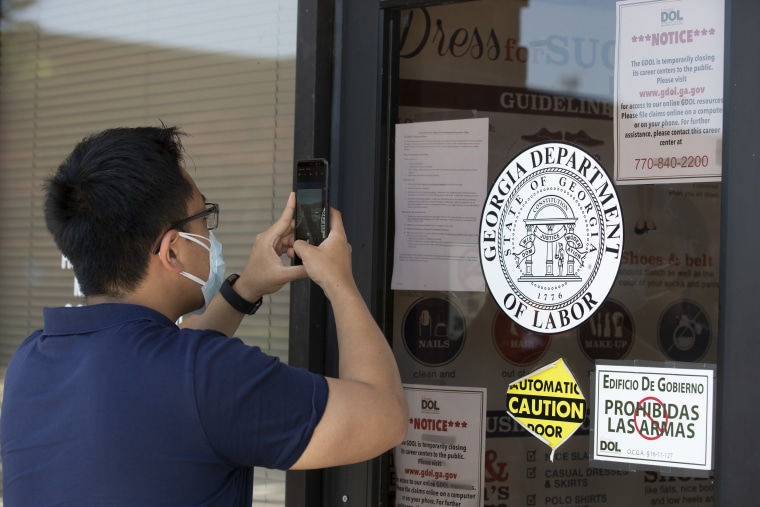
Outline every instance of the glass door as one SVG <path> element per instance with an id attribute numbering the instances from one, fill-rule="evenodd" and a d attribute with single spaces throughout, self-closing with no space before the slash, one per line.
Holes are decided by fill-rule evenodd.
<path id="1" fill-rule="evenodd" d="M 589 378 L 597 360 L 708 364 L 718 363 L 718 325 L 721 183 L 685 181 L 616 185 L 623 219 L 624 241 L 616 252 L 620 266 L 609 293 L 579 325 L 563 331 L 545 323 L 543 330 L 522 326 L 507 316 L 489 291 L 479 266 L 478 225 L 484 204 L 461 190 L 461 174 L 435 166 L 400 169 L 399 130 L 409 124 L 456 126 L 456 121 L 481 120 L 487 126 L 487 171 L 472 174 L 484 196 L 510 161 L 523 150 L 545 142 L 567 142 L 584 150 L 614 178 L 615 164 L 614 100 L 616 33 L 615 1 L 478 1 L 409 8 L 398 11 L 390 90 L 391 118 L 389 158 L 396 165 L 388 189 L 389 244 L 394 246 L 387 281 L 394 351 L 405 383 L 432 386 L 482 387 L 488 389 L 483 499 L 486 506 L 537 505 L 595 505 L 638 506 L 686 502 L 701 506 L 713 506 L 712 477 L 671 477 L 657 471 L 635 472 L 595 467 L 589 461 L 590 429 L 588 411 L 579 430 L 559 447 L 551 461 L 551 449 L 506 413 L 505 393 L 510 383 L 562 358 L 588 400 L 591 387 Z M 567 241 L 555 241 L 549 252 L 546 240 L 535 268 L 546 280 L 548 298 L 561 296 L 549 276 L 569 277 L 574 271 Z M 707 156 L 721 158 L 720 141 L 704 148 Z"/>

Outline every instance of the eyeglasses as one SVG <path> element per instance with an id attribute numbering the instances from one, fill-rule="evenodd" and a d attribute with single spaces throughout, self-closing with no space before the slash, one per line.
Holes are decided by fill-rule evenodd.
<path id="1" fill-rule="evenodd" d="M 212 230 L 217 228 L 219 220 L 219 206 L 217 203 L 207 202 L 205 205 L 205 210 L 177 222 L 168 227 L 165 233 L 169 231 L 180 227 L 190 222 L 201 218 L 205 218 L 207 229 Z M 158 254 L 160 249 L 160 241 L 152 253 L 154 254 Z"/>

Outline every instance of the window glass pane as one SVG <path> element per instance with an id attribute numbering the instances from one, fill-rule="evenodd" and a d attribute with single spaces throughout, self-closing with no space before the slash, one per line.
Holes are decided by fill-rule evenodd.
<path id="1" fill-rule="evenodd" d="M 567 505 L 599 503 L 626 506 L 687 501 L 704 506 L 712 505 L 711 480 L 682 479 L 689 489 L 656 489 L 664 479 L 658 472 L 632 473 L 594 469 L 589 463 L 589 420 L 558 450 L 553 464 L 548 458 L 552 450 L 506 414 L 505 391 L 511 382 L 563 357 L 589 400 L 589 375 L 598 360 L 641 360 L 661 362 L 717 363 L 718 298 L 720 235 L 720 183 L 678 183 L 615 186 L 624 218 L 624 242 L 619 251 L 620 269 L 608 297 L 594 308 L 595 314 L 567 332 L 555 333 L 551 321 L 539 322 L 541 331 L 525 329 L 506 316 L 490 292 L 422 289 L 394 291 L 393 326 L 394 349 L 405 383 L 489 388 L 484 500 L 487 505 Z M 480 118 L 489 119 L 487 195 L 503 168 L 520 152 L 541 142 L 569 142 L 584 149 L 612 178 L 614 166 L 613 116 L 616 21 L 614 1 L 521 1 L 485 0 L 407 9 L 401 12 L 397 124 Z M 534 234 L 533 274 L 523 264 L 523 276 L 537 287 L 545 284 L 547 299 L 563 297 L 554 279 L 562 278 L 568 288 L 584 259 L 571 257 L 566 226 Z M 431 190 L 416 202 L 404 201 L 397 191 L 394 205 L 416 214 L 419 226 L 402 237 L 410 242 L 438 244 L 437 234 L 459 218 L 457 206 L 451 205 L 448 218 L 424 216 L 436 191 Z M 478 265 L 469 271 L 448 270 L 452 286 L 477 286 L 484 276 Z M 440 186 L 448 178 L 442 170 L 436 176 Z M 545 215 L 530 218 L 541 228 Z M 515 254 L 529 245 L 512 243 Z M 439 228 L 422 231 L 426 224 L 436 224 Z M 515 240 L 529 237 L 526 229 Z"/>
<path id="2" fill-rule="evenodd" d="M 223 244 L 228 274 L 242 269 L 256 234 L 266 229 L 281 212 L 291 189 L 295 81 L 296 0 L 225 0 L 219 1 L 137 0 L 100 2 L 92 0 L 41 0 L 34 2 L 3 2 L 0 60 L 0 207 L 6 218 L 0 225 L 0 322 L 0 376 L 16 346 L 33 330 L 42 327 L 42 307 L 83 304 L 72 272 L 46 230 L 42 210 L 41 180 L 53 171 L 79 140 L 94 132 L 114 126 L 178 125 L 190 135 L 184 141 L 188 169 L 206 198 L 221 205 L 220 224 L 215 234 Z M 245 319 L 238 332 L 239 338 L 287 361 L 288 343 L 289 287 L 267 298 L 256 315 Z M 254 504 L 284 504 L 284 472 L 255 470 Z"/>

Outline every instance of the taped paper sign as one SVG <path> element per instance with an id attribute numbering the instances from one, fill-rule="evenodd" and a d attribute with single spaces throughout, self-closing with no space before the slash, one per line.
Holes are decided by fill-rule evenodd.
<path id="1" fill-rule="evenodd" d="M 586 412 L 586 401 L 574 377 L 562 359 L 560 359 L 510 384 L 507 390 L 507 413 L 540 440 L 550 446 L 552 450 L 550 458 L 553 462 L 554 452 L 563 443 L 583 424 Z"/>
<path id="2" fill-rule="evenodd" d="M 714 365 L 703 365 L 699 367 L 674 367 L 665 363 L 646 366 L 638 364 L 609 364 L 597 362 L 593 391 L 595 398 L 593 445 L 593 458 L 601 468 L 605 462 L 627 463 L 632 467 L 666 467 L 669 474 L 693 477 L 696 471 L 711 471 L 713 464 L 712 450 L 714 445 Z"/>

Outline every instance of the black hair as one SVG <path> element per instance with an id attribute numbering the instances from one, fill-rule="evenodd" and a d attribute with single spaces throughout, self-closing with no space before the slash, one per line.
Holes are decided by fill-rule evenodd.
<path id="1" fill-rule="evenodd" d="M 58 247 L 71 263 L 84 296 L 96 295 L 121 296 L 135 289 L 145 276 L 151 252 L 169 225 L 184 218 L 193 189 L 191 182 L 183 174 L 183 151 L 180 137 L 185 134 L 175 127 L 112 128 L 83 139 L 44 185 L 46 196 L 44 207 L 46 224 Z"/>

